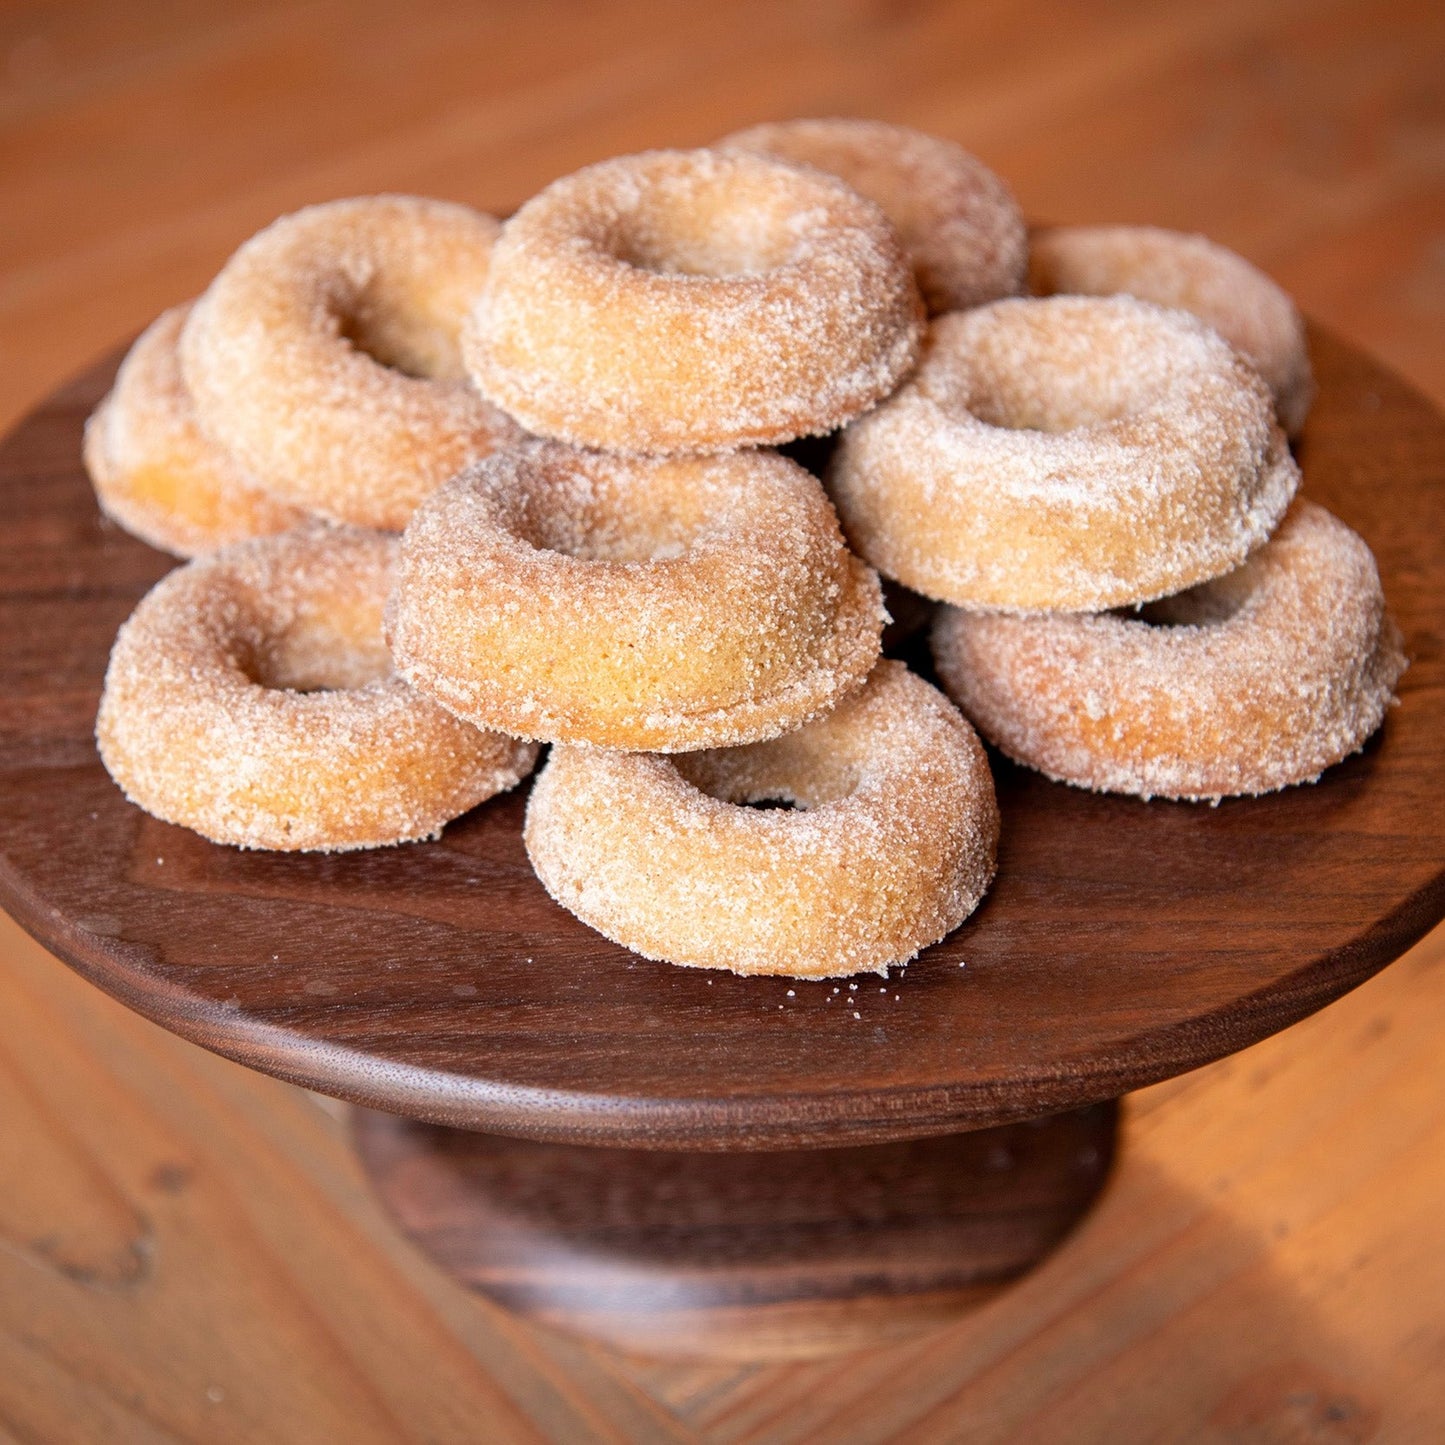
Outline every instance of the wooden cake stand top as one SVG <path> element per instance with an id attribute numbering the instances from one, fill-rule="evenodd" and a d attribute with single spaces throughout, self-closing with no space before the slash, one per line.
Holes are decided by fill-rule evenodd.
<path id="1" fill-rule="evenodd" d="M 97 760 L 91 730 L 112 637 L 139 598 L 173 563 L 100 520 L 80 462 L 81 425 L 113 375 L 115 357 L 47 400 L 0 447 L 0 902 L 44 944 L 107 992 L 176 1033 L 258 1069 L 366 1105 L 440 1123 L 547 1140 L 682 1149 L 734 1149 L 851 1144 L 996 1125 L 1116 1096 L 1244 1047 L 1323 1006 L 1399 955 L 1445 914 L 1445 699 L 1440 624 L 1445 578 L 1445 421 L 1401 382 L 1337 340 L 1315 333 L 1313 352 L 1322 390 L 1301 451 L 1306 491 L 1362 533 L 1374 549 L 1413 663 L 1382 734 L 1316 786 L 1210 807 L 1092 796 L 997 763 L 1004 826 L 997 885 L 974 919 L 892 978 L 820 983 L 741 978 L 645 961 L 607 942 L 550 901 L 531 873 L 519 835 L 526 789 L 478 808 L 433 843 L 344 856 L 245 854 L 153 820 L 124 800 Z"/>

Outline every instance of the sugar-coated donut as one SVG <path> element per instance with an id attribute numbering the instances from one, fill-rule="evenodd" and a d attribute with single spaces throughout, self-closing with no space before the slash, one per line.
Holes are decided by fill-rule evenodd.
<path id="1" fill-rule="evenodd" d="M 896 233 L 877 207 L 830 175 L 747 153 L 653 151 L 602 162 L 556 181 L 521 208 L 502 230 L 482 297 L 462 340 L 467 363 L 481 391 L 535 433 L 587 446 L 646 454 L 718 451 L 830 431 L 889 393 L 914 362 L 923 309 Z"/>
<path id="2" fill-rule="evenodd" d="M 1001 610 L 1096 610 L 1165 596 L 1235 567 L 1270 534 L 1297 488 L 1299 476 L 1258 375 L 1214 331 L 1189 314 L 1126 297 L 1092 298 L 1009 299 L 935 320 L 918 371 L 897 394 L 845 430 L 830 464 L 829 485 L 851 543 L 879 571 L 938 601 Z"/>
<path id="3" fill-rule="evenodd" d="M 119 368 L 113 387 L 86 423 L 83 448 L 85 462 L 103 512 L 122 527 L 153 546 L 177 556 L 190 557 L 245 538 L 284 531 L 300 523 L 306 514 L 270 495 L 197 425 L 191 399 L 180 372 L 177 350 L 180 331 L 190 308 L 188 303 L 166 311 L 136 340 Z"/>
<path id="4" fill-rule="evenodd" d="M 878 576 L 847 551 L 834 513 L 816 477 L 772 452 L 667 459 L 619 457 L 533 440 L 488 458 L 434 493 L 417 511 L 403 537 L 398 583 L 388 616 L 389 639 L 400 673 L 458 714 L 482 726 L 540 739 L 663 752 L 736 744 L 771 737 L 827 710 L 866 678 L 878 654 L 883 615 Z"/>
<path id="5" fill-rule="evenodd" d="M 976 907 L 994 875 L 999 819 L 988 762 L 974 731 L 940 693 L 899 663 L 882 661 L 864 688 L 820 721 L 772 741 L 748 747 L 666 757 L 566 746 L 554 749 L 529 800 L 524 837 L 534 869 L 553 898 L 604 935 L 642 955 L 685 965 L 801 977 L 840 976 L 902 964 L 958 926 Z M 741 804 L 771 800 L 792 803 L 794 810 L 750 808 Z"/>
<path id="6" fill-rule="evenodd" d="M 864 119 L 803 119 L 757 125 L 733 134 L 718 143 L 721 149 L 744 149 L 810 165 L 837 175 L 880 207 L 898 229 L 927 306 L 934 314 L 971 307 L 1022 291 L 1027 267 L 1028 240 L 1026 225 L 1012 193 L 1000 177 L 957 144 L 906 127 Z"/>
<path id="7" fill-rule="evenodd" d="M 1113 614 L 1013 617 L 944 608 L 934 628 L 934 652 L 945 687 L 988 738 L 1014 758 L 1057 779 L 1095 790 L 1197 800 L 1261 793 L 1317 778 L 1321 771 L 1359 749 L 1380 724 L 1406 664 L 1398 629 L 1387 615 L 1375 561 L 1363 540 L 1318 505 L 1300 500 L 1272 539 L 1235 572 L 1153 605 L 1140 617 Z"/>
<path id="8" fill-rule="evenodd" d="M 117 635 L 96 726 L 102 760 L 125 794 L 146 811 L 222 843 L 277 850 L 342 850 L 387 845 L 436 835 L 447 821 L 523 778 L 536 760 L 534 746 L 472 728 L 393 676 L 380 625 L 398 543 L 380 534 L 314 523 L 293 532 L 236 544 L 170 572 L 145 598 Z"/>
<path id="9" fill-rule="evenodd" d="M 458 330 L 486 277 L 497 221 L 460 205 L 406 196 L 378 196 L 315 205 L 279 219 L 239 248 L 197 303 L 182 333 L 181 361 L 202 427 L 278 496 L 310 511 L 366 526 L 399 531 L 422 497 L 469 462 L 514 438 L 519 429 L 467 385 L 458 350 Z"/>
<path id="10" fill-rule="evenodd" d="M 1033 235 L 1029 255 L 1029 285 L 1036 294 L 1068 293 L 1098 295 L 1121 293 L 1192 312 L 1212 326 L 1256 366 L 1273 393 L 1281 424 L 1291 436 L 1299 432 L 1315 393 L 1303 322 L 1291 298 L 1270 278 L 1238 254 L 1203 237 L 1149 226 L 1077 226 L 1041 229 Z"/>

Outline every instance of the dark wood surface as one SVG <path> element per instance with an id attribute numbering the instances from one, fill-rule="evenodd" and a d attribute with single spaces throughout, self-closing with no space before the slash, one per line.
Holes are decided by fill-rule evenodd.
<path id="1" fill-rule="evenodd" d="M 1096 1201 L 1113 1159 L 1117 1108 L 1103 1104 L 1042 1119 L 963 1134 L 836 1149 L 733 1154 L 576 1147 L 444 1128 L 365 1109 L 354 1110 L 354 1133 L 369 1179 L 405 1234 L 441 1268 L 491 1299 L 530 1318 L 646 1356 L 751 1359 L 808 1358 L 902 1339 L 984 1304 L 1050 1253 Z"/>
<path id="2" fill-rule="evenodd" d="M 123 1002 L 188 1038 L 252 1066 L 353 1101 L 439 1123 L 561 1141 L 699 1150 L 837 1145 L 989 1126 L 1107 1099 L 1241 1048 L 1320 1008 L 1402 953 L 1445 909 L 1440 606 L 1445 425 L 1424 400 L 1361 355 L 1321 334 L 1314 341 L 1322 392 L 1301 448 L 1307 491 L 1361 531 L 1374 548 L 1413 663 L 1383 734 L 1317 785 L 1213 808 L 1092 796 L 1001 764 L 996 768 L 1004 823 L 998 883 L 973 920 L 886 983 L 870 975 L 853 985 L 741 979 L 644 961 L 608 943 L 550 901 L 530 872 L 519 835 L 526 789 L 476 810 L 433 844 L 336 857 L 242 853 L 153 820 L 125 802 L 96 760 L 90 728 L 114 630 L 169 561 L 99 520 L 77 457 L 81 422 L 110 375 L 110 362 L 57 395 L 13 433 L 0 455 L 5 527 L 0 550 L 0 900 L 40 941 Z"/>

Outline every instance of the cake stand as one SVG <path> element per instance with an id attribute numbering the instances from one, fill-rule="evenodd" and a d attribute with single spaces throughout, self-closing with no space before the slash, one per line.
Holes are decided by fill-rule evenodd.
<path id="1" fill-rule="evenodd" d="M 630 1349 L 677 1354 L 802 1356 L 894 1337 L 972 1307 L 1040 1260 L 1091 1207 L 1114 1153 L 1117 1097 L 1248 1046 L 1329 1003 L 1398 956 L 1445 913 L 1445 681 L 1438 600 L 1445 590 L 1445 422 L 1400 382 L 1340 341 L 1314 334 L 1321 393 L 1301 449 L 1307 491 L 1361 532 L 1374 548 L 1413 663 L 1382 733 L 1317 785 L 1212 808 L 1092 796 L 995 761 L 1004 824 L 997 884 L 975 917 L 904 970 L 839 984 L 741 978 L 645 961 L 611 945 L 551 902 L 531 874 L 519 835 L 526 789 L 478 808 L 433 843 L 343 856 L 253 854 L 211 844 L 129 806 L 98 763 L 91 731 L 111 638 L 143 592 L 173 564 L 99 519 L 80 462 L 80 427 L 112 376 L 114 358 L 54 395 L 0 449 L 5 526 L 0 545 L 0 901 L 42 944 L 124 1004 L 184 1037 L 249 1066 L 353 1103 L 359 1156 L 378 1194 L 406 1234 L 445 1270 L 514 1310 Z"/>

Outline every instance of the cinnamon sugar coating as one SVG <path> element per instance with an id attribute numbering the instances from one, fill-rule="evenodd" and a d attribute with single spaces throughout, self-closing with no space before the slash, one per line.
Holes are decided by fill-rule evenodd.
<path id="1" fill-rule="evenodd" d="M 129 799 L 159 818 L 191 828 L 214 841 L 252 848 L 327 851 L 372 847 L 435 836 L 446 822 L 521 779 L 535 763 L 536 747 L 473 729 L 393 675 L 381 628 L 382 608 L 393 578 L 397 541 L 375 533 L 313 523 L 289 533 L 238 544 L 174 570 L 147 595 L 121 629 L 112 652 L 97 722 L 97 738 L 104 765 Z"/>
<path id="2" fill-rule="evenodd" d="M 757 125 L 729 135 L 717 145 L 724 150 L 740 149 L 807 164 L 836 175 L 878 205 L 898 229 L 928 309 L 933 314 L 975 306 L 1022 291 L 1029 257 L 1026 225 L 1011 191 L 999 176 L 955 143 L 902 126 L 862 119 L 802 119 Z"/>
<path id="3" fill-rule="evenodd" d="M 938 601 L 999 610 L 1096 610 L 1161 597 L 1232 569 L 1269 535 L 1298 487 L 1299 474 L 1273 416 L 1269 395 L 1254 369 L 1198 318 L 1127 297 L 1091 298 L 1008 299 L 934 321 L 917 372 L 897 394 L 846 429 L 829 466 L 828 485 L 853 547 L 884 574 Z"/>
<path id="4" fill-rule="evenodd" d="M 934 654 L 944 686 L 987 737 L 1017 760 L 1062 781 L 1101 791 L 1195 800 L 1262 793 L 1318 778 L 1322 770 L 1358 750 L 1381 723 L 1406 663 L 1398 630 L 1387 614 L 1374 559 L 1363 540 L 1322 508 L 1300 499 L 1272 538 L 1237 571 L 1155 604 L 1140 617 L 1111 614 L 1016 617 L 943 608 L 934 630 Z"/>
<path id="5" fill-rule="evenodd" d="M 136 340 L 122 363 L 112 389 L 86 423 L 83 456 L 103 512 L 122 527 L 153 546 L 180 557 L 190 557 L 245 538 L 283 531 L 303 521 L 305 513 L 271 496 L 229 454 L 200 430 L 178 360 L 179 334 L 191 307 L 187 304 L 167 310 Z"/>
<path id="6" fill-rule="evenodd" d="M 1000 821 L 989 766 L 976 734 L 941 694 L 897 662 L 881 661 L 865 686 L 822 720 L 767 743 L 669 758 L 569 746 L 557 747 L 532 788 L 524 836 L 533 867 L 551 896 L 600 933 L 645 956 L 690 966 L 809 978 L 887 971 L 956 928 L 976 907 L 993 878 Z M 743 803 L 770 800 L 791 802 L 793 810 L 743 807 Z"/>
<path id="7" fill-rule="evenodd" d="M 450 475 L 518 435 L 516 424 L 478 396 L 465 379 L 456 340 L 462 319 L 483 286 L 498 222 L 457 204 L 404 196 L 376 196 L 315 205 L 281 218 L 235 252 L 196 306 L 182 333 L 182 366 L 202 427 L 280 498 L 333 519 L 399 531 L 421 499 Z"/>
<path id="8" fill-rule="evenodd" d="M 735 744 L 771 737 L 827 710 L 864 681 L 877 657 L 884 616 L 877 575 L 847 551 L 834 513 L 818 481 L 794 463 L 766 451 L 669 459 L 626 458 L 532 440 L 481 462 L 437 491 L 419 509 L 404 533 L 398 584 L 386 621 L 399 672 L 464 718 L 523 737 L 665 752 Z"/>
<path id="9" fill-rule="evenodd" d="M 462 341 L 468 367 L 481 391 L 535 433 L 587 446 L 643 454 L 717 451 L 829 432 L 889 393 L 914 362 L 923 309 L 897 236 L 878 208 L 830 175 L 751 154 L 700 150 L 652 152 L 601 162 L 556 181 L 522 207 L 502 229 L 486 286 Z"/>
<path id="10" fill-rule="evenodd" d="M 1289 296 L 1273 280 L 1236 253 L 1203 237 L 1147 226 L 1074 226 L 1042 229 L 1033 236 L 1029 256 L 1029 287 L 1038 295 L 1065 293 L 1099 295 L 1122 293 L 1191 312 L 1213 327 L 1256 367 L 1272 392 L 1281 424 L 1291 437 L 1299 432 L 1313 398 L 1314 388 L 1303 321 Z"/>

